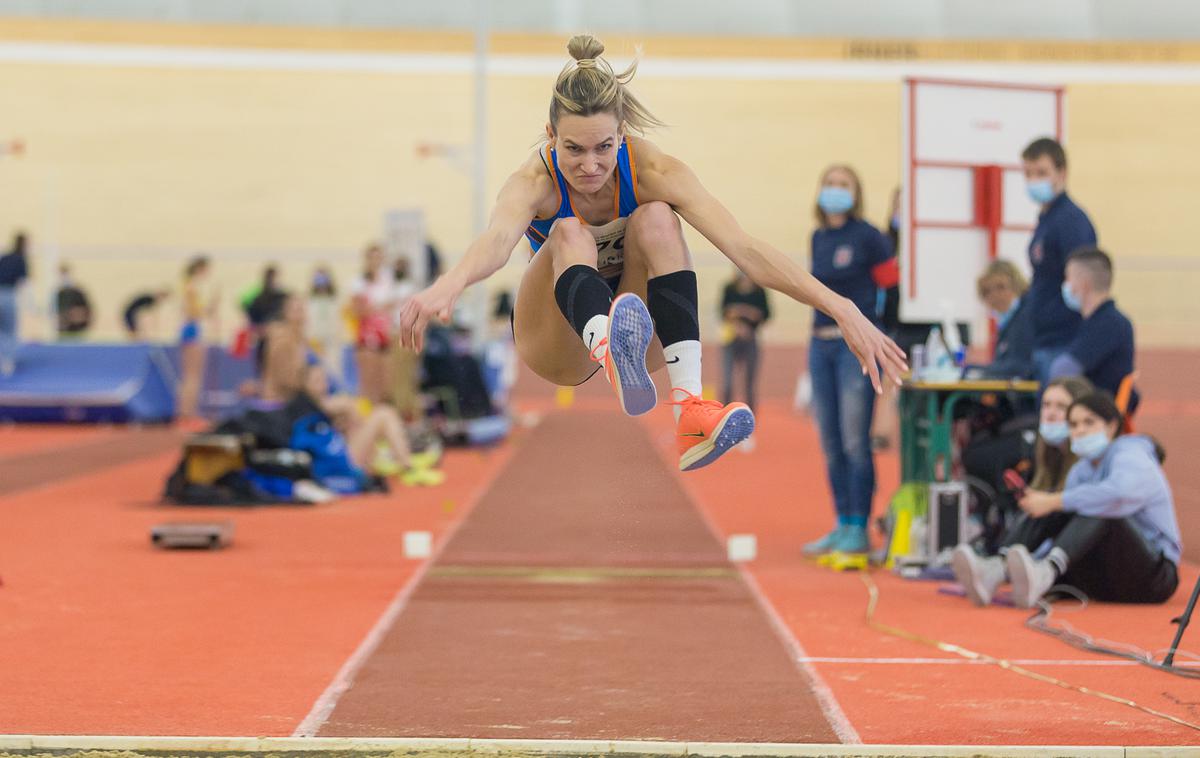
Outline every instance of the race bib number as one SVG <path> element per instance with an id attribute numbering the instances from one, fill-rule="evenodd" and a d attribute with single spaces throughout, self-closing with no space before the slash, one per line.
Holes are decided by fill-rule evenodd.
<path id="1" fill-rule="evenodd" d="M 614 278 L 621 275 L 623 271 L 625 234 L 623 229 L 617 232 L 597 238 L 597 271 L 605 278 Z"/>

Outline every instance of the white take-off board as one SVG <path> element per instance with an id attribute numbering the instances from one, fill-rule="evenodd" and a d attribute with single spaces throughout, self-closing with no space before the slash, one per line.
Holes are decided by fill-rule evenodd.
<path id="1" fill-rule="evenodd" d="M 902 130 L 901 318 L 911 322 L 942 321 L 947 315 L 977 327 L 986 325 L 986 314 L 976 295 L 975 280 L 992 257 L 1010 258 L 1028 272 L 1027 245 L 1037 219 L 1038 207 L 1027 197 L 1020 154 L 1032 140 L 1048 136 L 1064 141 L 1064 95 L 1062 87 L 907 78 L 902 100 Z M 973 327 L 973 342 L 986 343 L 989 330 Z"/>

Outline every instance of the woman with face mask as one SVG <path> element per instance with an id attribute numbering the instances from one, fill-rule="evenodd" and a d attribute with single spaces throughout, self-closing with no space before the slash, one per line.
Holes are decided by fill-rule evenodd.
<path id="1" fill-rule="evenodd" d="M 979 372 L 984 378 L 1021 379 L 1032 378 L 1034 371 L 1032 358 L 1033 344 L 1033 325 L 1026 295 L 1028 284 L 1018 268 L 1012 262 L 1002 259 L 991 262 L 977 281 L 978 294 L 995 322 L 997 330 L 995 348 L 992 363 L 980 368 Z"/>
<path id="2" fill-rule="evenodd" d="M 1096 601 L 1160 604 L 1170 598 L 1178 584 L 1177 568 L 1182 548 L 1172 493 L 1161 466 L 1165 453 L 1154 439 L 1141 435 L 1121 435 L 1122 417 L 1109 393 L 1099 390 L 1073 401 L 1067 413 L 1071 450 L 1077 457 L 1061 493 L 1030 490 L 1019 502 L 1028 517 L 1013 531 L 1005 557 L 1005 568 L 1012 583 L 1014 605 L 1033 608 L 1057 583 L 1074 587 Z M 1051 547 L 1043 559 L 1030 554 L 1049 539 Z"/>
<path id="3" fill-rule="evenodd" d="M 1016 504 L 1023 491 L 1015 491 L 1006 483 L 1005 474 L 1008 470 L 1021 471 L 1032 463 L 1032 476 L 1028 488 L 1043 492 L 1061 492 L 1065 485 L 1068 473 L 1078 459 L 1071 450 L 1067 411 L 1074 401 L 1093 392 L 1094 388 L 1087 380 L 1079 377 L 1064 377 L 1050 382 L 1042 394 L 1037 431 L 1031 443 L 1023 434 L 1009 435 L 969 446 L 963 453 L 963 462 L 969 473 L 994 487 L 997 492 L 996 506 L 1008 525 L 1000 528 L 1001 534 L 988 540 L 984 553 L 993 557 L 981 557 L 971 545 L 961 544 L 954 551 L 951 564 L 956 578 L 976 605 L 988 605 L 998 587 L 1008 579 L 1003 557 L 993 555 L 997 550 L 1004 551 L 1016 538 L 1016 530 L 1028 519 Z"/>
<path id="4" fill-rule="evenodd" d="M 839 325 L 824 313 L 815 312 L 808 367 L 812 384 L 812 404 L 818 425 L 837 522 L 834 529 L 825 536 L 804 546 L 805 555 L 819 555 L 830 552 L 863 553 L 869 549 L 867 529 L 875 487 L 875 473 L 870 435 L 875 395 Z M 823 285 L 854 303 L 877 323 L 880 290 L 896 285 L 898 270 L 892 246 L 882 234 L 862 218 L 862 189 L 858 176 L 849 166 L 833 165 L 822 176 L 815 213 L 819 225 L 812 237 L 812 275 Z"/>

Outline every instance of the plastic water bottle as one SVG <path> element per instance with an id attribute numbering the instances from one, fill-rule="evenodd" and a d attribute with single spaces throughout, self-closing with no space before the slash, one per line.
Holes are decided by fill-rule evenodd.
<path id="1" fill-rule="evenodd" d="M 927 372 L 927 363 L 926 346 L 923 344 L 914 344 L 911 349 L 910 364 L 911 374 L 914 381 L 919 381 L 923 379 Z"/>
<path id="2" fill-rule="evenodd" d="M 940 327 L 935 325 L 931 329 L 926 342 L 925 359 L 927 363 L 924 374 L 926 378 L 935 381 L 944 381 L 947 368 L 952 361 L 943 341 Z"/>

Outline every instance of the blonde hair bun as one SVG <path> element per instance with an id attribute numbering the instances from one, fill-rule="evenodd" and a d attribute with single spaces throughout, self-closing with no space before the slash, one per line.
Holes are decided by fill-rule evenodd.
<path id="1" fill-rule="evenodd" d="M 602 112 L 614 114 L 622 128 L 643 134 L 646 129 L 663 125 L 626 87 L 638 68 L 636 58 L 624 72 L 616 73 L 606 59 L 600 57 L 606 48 L 594 35 L 580 34 L 570 38 L 567 48 L 573 61 L 566 64 L 557 78 L 549 111 L 550 125 L 556 129 L 560 116 L 567 114 L 587 116 Z"/>
<path id="2" fill-rule="evenodd" d="M 599 58 L 605 50 L 603 43 L 594 36 L 589 34 L 580 34 L 572 37 L 569 41 L 567 47 L 569 55 L 577 61 Z"/>

